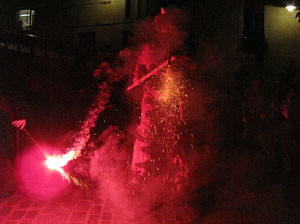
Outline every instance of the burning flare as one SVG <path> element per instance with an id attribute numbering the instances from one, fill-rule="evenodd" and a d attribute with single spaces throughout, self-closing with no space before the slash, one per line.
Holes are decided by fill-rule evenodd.
<path id="1" fill-rule="evenodd" d="M 91 106 L 85 120 L 82 124 L 80 130 L 75 135 L 74 141 L 71 147 L 67 149 L 67 153 L 60 155 L 55 155 L 51 156 L 46 154 L 46 159 L 45 163 L 49 170 L 56 170 L 61 173 L 62 177 L 70 181 L 70 178 L 77 186 L 79 181 L 76 178 L 71 176 L 64 171 L 63 167 L 70 161 L 77 158 L 86 145 L 90 138 L 90 128 L 95 127 L 95 123 L 99 116 L 105 109 L 106 104 L 109 102 L 110 93 L 110 89 L 108 84 L 105 81 L 103 84 L 98 86 L 99 92 Z"/>
<path id="2" fill-rule="evenodd" d="M 65 171 L 64 172 L 63 168 L 69 161 L 74 159 L 76 156 L 76 155 L 75 151 L 69 151 L 68 153 L 61 155 L 48 156 L 50 155 L 45 156 L 47 157 L 46 163 L 45 161 L 47 167 L 52 170 L 56 170 L 61 173 L 62 177 L 69 180 L 69 178 Z"/>

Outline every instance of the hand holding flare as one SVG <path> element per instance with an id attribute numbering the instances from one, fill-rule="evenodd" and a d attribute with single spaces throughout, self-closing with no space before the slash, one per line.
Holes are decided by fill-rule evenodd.
<path id="1" fill-rule="evenodd" d="M 22 119 L 20 120 L 16 120 L 11 123 L 11 124 L 20 130 L 21 130 L 25 127 L 26 123 L 26 119 Z"/>

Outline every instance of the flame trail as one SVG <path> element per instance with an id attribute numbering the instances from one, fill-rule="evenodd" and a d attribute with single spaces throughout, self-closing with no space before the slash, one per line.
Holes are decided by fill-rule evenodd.
<path id="1" fill-rule="evenodd" d="M 95 96 L 95 99 L 91 106 L 87 115 L 79 130 L 75 135 L 75 139 L 71 147 L 67 148 L 67 152 L 62 155 L 54 155 L 52 156 L 48 155 L 45 163 L 49 169 L 56 170 L 61 173 L 62 177 L 68 180 L 68 181 L 72 180 L 75 184 L 79 182 L 68 174 L 62 168 L 70 161 L 77 158 L 86 145 L 90 138 L 90 128 L 95 127 L 95 123 L 99 116 L 105 109 L 106 104 L 109 102 L 109 98 L 111 93 L 109 85 L 105 81 L 102 85 L 98 85 L 99 91 L 98 95 Z"/>

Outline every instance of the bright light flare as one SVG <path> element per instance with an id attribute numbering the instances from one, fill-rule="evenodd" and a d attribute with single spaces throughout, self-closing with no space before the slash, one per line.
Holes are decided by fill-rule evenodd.
<path id="1" fill-rule="evenodd" d="M 30 197 L 39 198 L 47 198 L 52 197 L 58 195 L 68 186 L 68 182 L 64 180 L 60 172 L 53 171 L 53 169 L 49 169 L 45 162 L 47 159 L 47 155 L 54 155 L 55 149 L 45 145 L 39 145 L 33 147 L 26 150 L 21 154 L 16 162 L 16 177 L 19 181 L 18 180 L 20 190 L 26 194 Z"/>
<path id="2" fill-rule="evenodd" d="M 49 170 L 57 170 L 65 179 L 69 179 L 66 173 L 64 172 L 63 167 L 70 161 L 76 158 L 78 153 L 77 153 L 74 151 L 69 151 L 68 153 L 61 155 L 57 155 L 49 156 L 51 155 L 46 155 L 46 159 L 45 163 Z"/>
<path id="3" fill-rule="evenodd" d="M 286 6 L 286 9 L 290 12 L 294 11 L 296 8 L 297 7 L 293 5 L 290 5 Z"/>

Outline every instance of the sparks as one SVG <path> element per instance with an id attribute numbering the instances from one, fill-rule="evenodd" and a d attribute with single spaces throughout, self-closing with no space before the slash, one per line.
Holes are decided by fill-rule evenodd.
<path id="1" fill-rule="evenodd" d="M 179 72 L 176 71 L 169 65 L 165 74 L 163 77 L 161 90 L 160 91 L 160 97 L 159 99 L 160 103 L 167 107 L 173 111 L 173 115 L 176 116 L 178 113 L 180 109 L 180 105 L 184 102 L 186 97 L 185 96 L 184 92 L 185 86 L 184 82 L 181 77 Z"/>
<path id="2" fill-rule="evenodd" d="M 162 92 L 161 96 L 160 97 L 161 102 L 165 104 L 172 104 L 172 102 L 170 101 L 177 102 L 175 101 L 180 101 L 180 91 L 177 85 L 176 81 L 176 77 L 173 76 L 175 75 L 171 73 L 169 67 L 168 70 L 165 76 Z"/>

